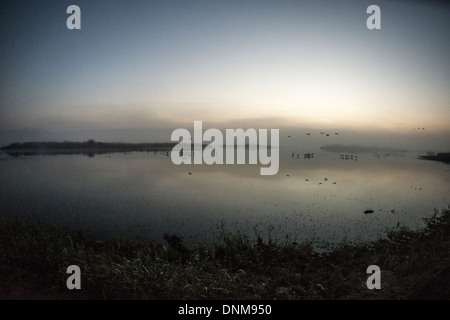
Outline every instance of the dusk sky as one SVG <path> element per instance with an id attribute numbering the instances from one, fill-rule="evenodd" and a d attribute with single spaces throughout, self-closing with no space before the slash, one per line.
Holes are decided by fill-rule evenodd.
<path id="1" fill-rule="evenodd" d="M 0 131 L 39 128 L 54 132 L 75 132 L 126 129 L 167 129 L 167 137 L 138 137 L 146 141 L 161 140 L 170 141 L 170 130 L 181 127 L 192 128 L 194 120 L 201 120 L 210 127 L 279 128 L 284 131 L 329 128 L 369 134 L 395 135 L 417 139 L 438 149 L 450 149 L 450 1 L 317 1 L 71 1 L 14 1 L 1 1 L 0 10 Z M 367 7 L 376 3 L 381 9 L 381 30 L 370 30 L 366 27 Z M 74 4 L 81 8 L 81 30 L 67 30 L 67 7 Z M 426 128 L 419 139 L 412 128 Z"/>

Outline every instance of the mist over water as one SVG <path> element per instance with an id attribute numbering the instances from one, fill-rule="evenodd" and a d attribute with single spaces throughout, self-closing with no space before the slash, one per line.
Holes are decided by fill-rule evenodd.
<path id="1" fill-rule="evenodd" d="M 40 220 L 56 222 L 89 232 L 96 239 L 123 234 L 135 234 L 160 242 L 164 233 L 181 235 L 187 242 L 196 241 L 210 242 L 220 234 L 220 226 L 226 230 L 244 232 L 252 238 L 257 235 L 290 241 L 312 240 L 319 242 L 336 243 L 342 241 L 366 241 L 383 237 L 387 231 L 399 227 L 418 228 L 423 226 L 423 218 L 431 216 L 435 209 L 447 208 L 450 202 L 450 171 L 448 166 L 440 162 L 417 160 L 418 153 L 385 152 L 352 154 L 343 152 L 328 152 L 312 146 L 299 148 L 285 146 L 280 148 L 280 170 L 275 176 L 260 176 L 259 171 L 261 165 L 173 165 L 169 153 L 153 152 L 112 153 L 89 157 L 81 155 L 46 155 L 15 158 L 2 154 L 0 158 L 0 208 L 2 216 L 29 217 L 33 215 Z M 365 214 L 365 210 L 373 210 L 372 214 Z"/>

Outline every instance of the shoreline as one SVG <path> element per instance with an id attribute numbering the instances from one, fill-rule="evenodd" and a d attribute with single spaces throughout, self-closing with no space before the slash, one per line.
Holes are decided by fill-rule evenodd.
<path id="1" fill-rule="evenodd" d="M 426 220 L 427 224 L 424 229 L 415 231 L 400 229 L 389 233 L 388 238 L 361 245 L 342 244 L 331 251 L 321 254 L 313 251 L 309 243 L 278 244 L 260 239 L 255 243 L 237 233 L 224 233 L 217 244 L 209 246 L 198 244 L 189 249 L 178 236 L 166 234 L 164 246 L 137 238 L 125 238 L 99 242 L 90 242 L 60 226 L 29 221 L 0 219 L 0 299 L 138 299 L 183 300 L 187 299 L 254 300 L 301 300 L 420 299 L 450 299 L 450 210 L 446 209 Z M 66 267 L 73 264 L 80 265 L 82 280 L 82 290 L 67 290 L 66 285 Z M 370 290 L 365 286 L 368 275 L 365 271 L 369 265 L 378 265 L 381 270 L 381 290 Z"/>
<path id="2" fill-rule="evenodd" d="M 450 153 L 438 153 L 437 155 L 429 156 L 419 156 L 419 159 L 424 160 L 428 160 L 442 162 L 446 164 L 450 164 Z"/>
<path id="3" fill-rule="evenodd" d="M 138 152 L 166 152 L 171 150 L 177 143 L 107 143 L 90 140 L 85 142 L 36 142 L 14 143 L 0 148 L 1 152 L 7 153 L 8 155 L 17 157 L 21 156 L 44 155 L 75 154 L 93 155 L 97 154 L 114 153 L 125 152 L 123 153 Z"/>

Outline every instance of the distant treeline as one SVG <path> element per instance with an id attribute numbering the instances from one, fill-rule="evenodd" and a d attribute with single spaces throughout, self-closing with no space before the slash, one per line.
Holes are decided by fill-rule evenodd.
<path id="1" fill-rule="evenodd" d="M 367 146 L 349 145 L 328 145 L 320 147 L 321 150 L 332 152 L 340 153 L 344 152 L 351 153 L 378 153 L 382 152 L 387 153 L 403 153 L 408 152 L 407 150 L 390 148 L 380 148 L 375 146 L 371 146 L 365 147 Z"/>
<path id="2" fill-rule="evenodd" d="M 177 143 L 111 143 L 97 142 L 93 140 L 89 140 L 84 142 L 72 142 L 68 141 L 60 142 L 35 142 L 13 143 L 0 149 L 5 150 L 50 150 L 73 149 L 103 149 L 112 150 L 110 149 L 119 150 L 140 150 L 163 149 L 172 149 Z"/>
<path id="3" fill-rule="evenodd" d="M 35 154 L 58 153 L 86 153 L 90 152 L 94 153 L 117 152 L 148 151 L 146 152 L 165 151 L 170 151 L 177 143 L 113 143 L 97 142 L 93 140 L 89 140 L 84 142 L 72 142 L 68 141 L 60 142 L 35 142 L 13 143 L 3 147 L 0 149 L 9 153 L 17 153 L 30 155 Z"/>
<path id="4" fill-rule="evenodd" d="M 421 156 L 418 158 L 426 160 L 431 160 L 443 162 L 447 164 L 450 164 L 450 153 L 439 153 L 437 155 L 433 155 Z"/>

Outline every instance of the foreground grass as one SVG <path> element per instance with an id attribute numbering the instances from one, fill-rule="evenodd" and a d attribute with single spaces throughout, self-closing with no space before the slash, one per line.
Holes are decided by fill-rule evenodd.
<path id="1" fill-rule="evenodd" d="M 61 227 L 20 220 L 0 220 L 0 298 L 5 299 L 450 299 L 450 209 L 427 220 L 426 229 L 415 231 L 403 229 L 390 233 L 388 239 L 358 246 L 342 244 L 329 253 L 320 255 L 314 252 L 310 244 L 281 244 L 259 240 L 255 243 L 240 234 L 223 233 L 218 244 L 212 246 L 198 245 L 188 249 L 177 236 L 165 235 L 165 246 L 138 239 L 111 240 L 106 242 L 89 242 Z M 66 268 L 74 264 L 81 268 L 81 290 L 68 290 L 66 286 Z M 381 290 L 369 290 L 366 286 L 367 277 L 366 270 L 369 265 L 378 265 L 381 270 Z"/>

